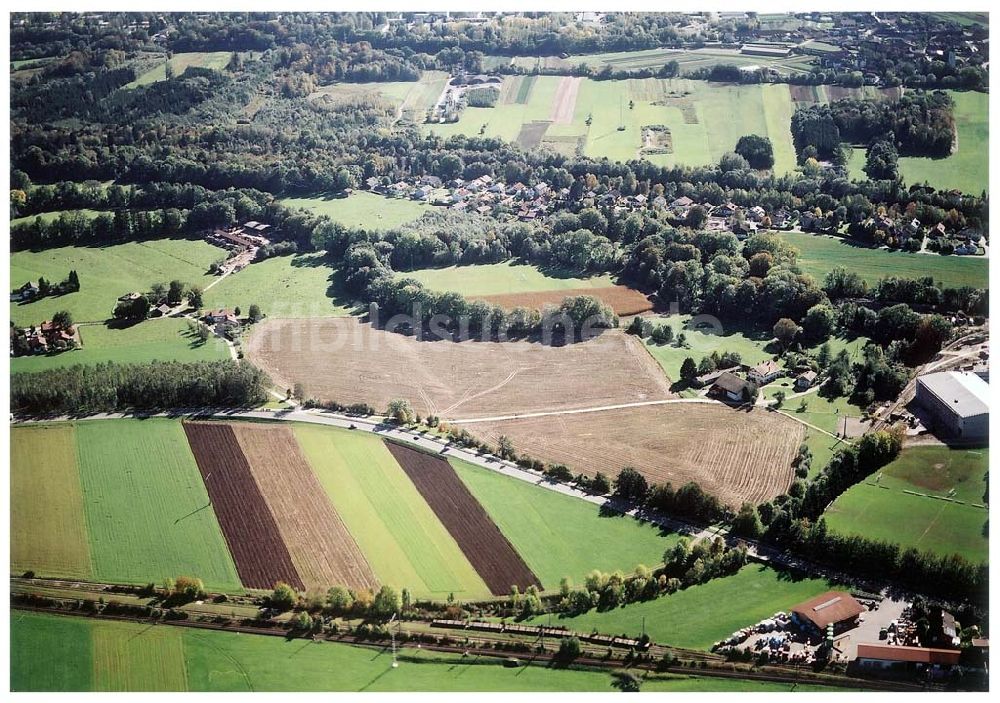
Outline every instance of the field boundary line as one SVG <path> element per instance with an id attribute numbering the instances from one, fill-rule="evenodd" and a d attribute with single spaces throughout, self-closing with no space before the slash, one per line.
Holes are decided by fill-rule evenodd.
<path id="1" fill-rule="evenodd" d="M 673 398 L 648 401 L 641 401 L 579 409 L 544 411 L 525 413 L 518 413 L 499 416 L 462 419 L 450 419 L 446 421 L 451 424 L 469 424 L 533 418 L 560 415 L 567 415 L 600 412 L 639 407 L 668 404 L 686 403 L 714 404 L 720 401 L 700 398 Z"/>

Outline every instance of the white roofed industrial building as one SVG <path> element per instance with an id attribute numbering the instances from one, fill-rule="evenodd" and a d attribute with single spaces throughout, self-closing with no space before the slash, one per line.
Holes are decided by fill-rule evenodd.
<path id="1" fill-rule="evenodd" d="M 917 378 L 916 401 L 933 417 L 935 430 L 952 438 L 972 441 L 988 439 L 989 413 L 989 385 L 977 374 L 950 371 L 927 374 Z"/>

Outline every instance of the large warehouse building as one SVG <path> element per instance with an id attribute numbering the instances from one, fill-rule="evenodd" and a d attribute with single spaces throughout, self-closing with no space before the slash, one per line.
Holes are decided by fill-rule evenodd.
<path id="1" fill-rule="evenodd" d="M 988 436 L 989 416 L 988 399 L 990 386 L 975 373 L 947 372 L 938 372 L 917 377 L 916 400 L 929 414 L 935 431 L 948 437 L 971 441 L 986 440 Z"/>

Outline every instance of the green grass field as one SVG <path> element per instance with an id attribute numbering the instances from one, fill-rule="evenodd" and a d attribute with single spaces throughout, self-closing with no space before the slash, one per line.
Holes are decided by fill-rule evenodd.
<path id="1" fill-rule="evenodd" d="M 987 486 L 988 450 L 951 449 L 941 446 L 916 446 L 905 449 L 899 457 L 880 472 L 849 489 L 837 499 L 824 515 L 830 530 L 847 534 L 859 534 L 941 554 L 959 554 L 973 561 L 987 561 L 988 541 L 983 531 L 988 515 L 988 511 L 973 504 L 982 505 Z M 952 490 L 954 498 L 964 505 L 927 496 L 947 496 Z M 924 494 L 913 495 L 904 491 Z"/>
<path id="2" fill-rule="evenodd" d="M 778 235 L 799 250 L 798 263 L 803 272 L 812 275 L 821 285 L 826 274 L 834 267 L 841 266 L 859 275 L 871 285 L 888 276 L 915 278 L 931 276 L 946 287 L 970 286 L 985 288 L 988 282 L 988 260 L 980 257 L 947 256 L 891 251 L 852 245 L 835 237 L 798 232 L 783 232 Z"/>
<path id="3" fill-rule="evenodd" d="M 77 454 L 73 426 L 65 423 L 46 426 L 13 427 L 10 434 L 11 548 L 10 563 L 12 573 L 19 574 L 32 569 L 38 576 L 60 576 L 86 579 L 93 578 L 84 513 L 83 493 L 77 469 Z"/>
<path id="4" fill-rule="evenodd" d="M 37 251 L 20 251 L 12 254 L 10 263 L 11 287 L 17 287 L 27 281 L 37 281 L 40 276 L 57 283 L 65 279 L 71 269 L 78 271 L 81 291 L 61 296 L 48 297 L 24 304 L 10 303 L 11 320 L 22 326 L 39 323 L 60 310 L 70 310 L 75 322 L 104 321 L 110 317 L 119 296 L 134 291 L 146 291 L 155 282 L 169 283 L 173 279 L 204 287 L 214 279 L 207 272 L 211 263 L 225 256 L 222 250 L 201 240 L 164 239 L 99 247 L 62 247 Z"/>
<path id="5" fill-rule="evenodd" d="M 176 53 L 168 60 L 174 71 L 174 76 L 179 76 L 189 67 L 206 68 L 216 70 L 223 70 L 228 66 L 232 56 L 231 52 L 224 51 L 216 52 L 192 52 Z M 154 68 L 142 74 L 134 81 L 124 86 L 126 89 L 138 87 L 160 81 L 166 80 L 166 66 L 168 61 L 164 60 Z"/>
<path id="6" fill-rule="evenodd" d="M 10 223 L 12 227 L 29 224 L 33 222 L 37 219 L 43 222 L 48 223 L 57 219 L 65 212 L 69 214 L 78 214 L 84 216 L 87 220 L 92 219 L 108 211 L 100 211 L 89 209 L 79 209 L 70 211 L 51 211 L 25 217 L 13 218 Z"/>
<path id="7" fill-rule="evenodd" d="M 427 111 L 434 106 L 444 90 L 451 75 L 443 71 L 423 71 L 419 80 L 408 82 L 338 83 L 320 87 L 310 95 L 310 100 L 326 96 L 336 102 L 358 99 L 368 95 L 376 95 L 396 106 L 399 115 L 418 123 L 424 121 Z"/>
<path id="8" fill-rule="evenodd" d="M 661 563 L 663 553 L 678 541 L 677 535 L 664 535 L 659 528 L 624 516 L 601 517 L 597 506 L 578 499 L 534 486 L 452 458 L 452 464 L 460 477 L 543 584 L 545 590 L 557 590 L 563 577 L 569 577 L 575 584 L 582 584 L 587 573 L 593 570 L 631 572 L 639 563 L 652 567 Z"/>
<path id="9" fill-rule="evenodd" d="M 284 206 L 305 209 L 320 215 L 326 215 L 345 225 L 372 230 L 392 229 L 413 221 L 436 208 L 430 204 L 409 199 L 389 198 L 371 192 L 357 191 L 346 197 L 335 197 L 287 198 L 280 201 Z"/>
<path id="10" fill-rule="evenodd" d="M 751 133 L 769 137 L 774 145 L 777 172 L 786 173 L 796 168 L 789 126 L 793 105 L 786 85 L 756 85 L 734 86 L 682 79 L 646 79 L 603 81 L 584 79 L 580 86 L 571 123 L 548 125 L 542 144 L 578 139 L 584 140 L 583 153 L 587 156 L 622 161 L 637 158 L 642 144 L 642 127 L 648 125 L 666 125 L 671 131 L 673 153 L 648 155 L 649 160 L 660 165 L 701 165 L 718 160 L 722 154 L 733 149 L 740 137 Z M 485 124 L 485 135 L 515 141 L 523 124 L 551 120 L 560 76 L 537 76 L 525 105 L 513 101 L 493 108 L 467 108 L 456 124 L 424 125 L 423 129 L 445 137 L 455 134 L 477 135 Z M 506 81 L 525 80 L 517 76 Z M 585 123 L 592 116 L 592 124 Z"/>
<path id="11" fill-rule="evenodd" d="M 337 269 L 330 267 L 321 252 L 275 257 L 254 263 L 242 270 L 220 281 L 204 294 L 203 300 L 205 309 L 224 307 L 232 309 L 239 307 L 245 316 L 251 304 L 258 304 L 265 315 L 277 318 L 329 317 L 350 315 L 354 306 L 343 289 Z"/>
<path id="12" fill-rule="evenodd" d="M 610 275 L 593 276 L 585 278 L 571 276 L 563 277 L 553 273 L 543 272 L 534 266 L 507 261 L 495 264 L 485 264 L 425 269 L 398 273 L 400 277 L 414 278 L 422 283 L 429 289 L 440 291 L 455 291 L 467 296 L 481 296 L 513 293 L 536 292 L 582 288 L 597 288 L 615 285 Z"/>
<path id="13" fill-rule="evenodd" d="M 302 448 L 334 506 L 362 550 L 380 581 L 400 588 L 407 587 L 415 597 L 443 599 L 451 593 L 460 600 L 490 597 L 490 592 L 450 535 L 378 437 L 338 429 L 296 424 L 294 430 Z"/>
<path id="14" fill-rule="evenodd" d="M 780 410 L 786 414 L 801 420 L 833 434 L 843 431 L 844 417 L 848 416 L 856 419 L 860 417 L 863 409 L 850 403 L 846 397 L 829 398 L 821 396 L 815 392 L 804 395 L 800 398 L 789 398 Z M 806 410 L 802 412 L 797 411 L 803 399 L 806 401 Z"/>
<path id="15" fill-rule="evenodd" d="M 185 320 L 174 318 L 159 318 L 121 329 L 110 328 L 102 324 L 83 325 L 78 328 L 83 345 L 72 351 L 43 355 L 11 358 L 11 373 L 33 372 L 79 364 L 94 364 L 112 361 L 120 363 L 142 363 L 154 361 L 178 360 L 183 361 L 222 360 L 230 358 L 225 343 L 214 336 L 203 344 L 187 327 Z"/>
<path id="16" fill-rule="evenodd" d="M 564 691 L 614 692 L 612 675 L 598 670 L 556 669 L 539 665 L 505 668 L 501 658 L 469 657 L 405 648 L 399 656 L 399 668 L 392 668 L 392 652 L 342 644 L 265 636 L 93 620 L 14 610 L 11 619 L 11 690 L 15 692 L 44 691 L 145 690 L 223 692 L 303 691 Z M 658 674 L 645 677 L 641 690 L 648 692 L 756 691 L 775 692 L 792 690 L 790 685 L 716 678 Z M 797 685 L 795 691 L 831 691 L 836 689 Z"/>
<path id="17" fill-rule="evenodd" d="M 989 97 L 988 93 L 949 91 L 955 103 L 954 114 L 957 132 L 957 151 L 945 158 L 903 157 L 899 158 L 899 168 L 905 182 L 910 185 L 926 182 L 939 189 L 958 189 L 966 193 L 977 195 L 989 188 L 988 160 L 989 150 L 989 126 L 988 105 Z M 855 148 L 852 153 L 848 166 L 852 178 L 864 179 L 865 150 Z"/>
<path id="18" fill-rule="evenodd" d="M 125 692 L 187 691 L 183 641 L 183 631 L 173 627 L 158 627 L 137 623 L 111 622 L 94 622 L 91 626 L 94 691 Z"/>
<path id="19" fill-rule="evenodd" d="M 95 578 L 112 582 L 144 584 L 184 575 L 201 578 L 208 590 L 232 592 L 241 590 L 241 584 L 180 422 L 175 420 L 153 418 L 144 420 L 113 420 L 76 423 L 77 440 L 87 526 Z"/>
<path id="20" fill-rule="evenodd" d="M 830 585 L 825 580 L 815 579 L 792 580 L 788 575 L 757 564 L 749 564 L 732 576 L 717 579 L 657 599 L 602 612 L 594 610 L 574 617 L 553 618 L 552 622 L 579 631 L 597 630 L 604 633 L 637 636 L 641 633 L 643 625 L 652 640 L 658 643 L 703 650 L 741 628 L 755 623 L 829 589 Z M 531 621 L 538 624 L 546 623 L 549 616 L 541 616 Z"/>

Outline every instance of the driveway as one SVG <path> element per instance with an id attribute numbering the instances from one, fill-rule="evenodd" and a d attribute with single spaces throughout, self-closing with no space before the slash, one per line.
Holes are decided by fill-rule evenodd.
<path id="1" fill-rule="evenodd" d="M 909 604 L 903 601 L 892 600 L 885 598 L 879 605 L 878 610 L 863 612 L 864 621 L 856 628 L 840 636 L 835 642 L 835 646 L 840 652 L 839 657 L 851 662 L 857 657 L 857 644 L 880 644 L 879 634 L 881 629 L 887 627 L 890 622 L 900 617 L 901 613 Z"/>

